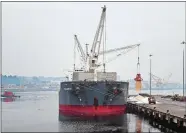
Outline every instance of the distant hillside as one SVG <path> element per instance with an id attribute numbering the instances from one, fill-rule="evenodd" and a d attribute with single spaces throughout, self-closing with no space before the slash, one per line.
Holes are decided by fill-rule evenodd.
<path id="1" fill-rule="evenodd" d="M 38 77 L 34 77 L 36 76 L 32 77 L 18 76 L 7 75 L 9 76 L 5 75 L 2 75 L 2 85 L 14 84 L 18 86 L 20 85 L 27 84 L 37 84 L 53 81 L 63 81 L 67 79 L 63 77 L 40 77 L 42 76 Z"/>
<path id="2" fill-rule="evenodd" d="M 10 76 L 12 75 L 8 76 L 4 75 L 2 77 L 2 83 L 3 85 L 8 84 L 13 84 L 20 85 L 20 79 L 16 76 Z"/>

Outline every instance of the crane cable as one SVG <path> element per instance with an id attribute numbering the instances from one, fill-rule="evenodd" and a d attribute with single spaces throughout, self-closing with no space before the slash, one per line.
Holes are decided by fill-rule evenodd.
<path id="1" fill-rule="evenodd" d="M 139 55 L 139 44 L 138 46 L 138 56 L 137 69 L 137 74 L 135 79 L 134 79 L 136 82 L 136 91 L 140 92 L 139 91 L 141 90 L 142 86 L 141 81 L 144 79 L 141 78 L 140 69 Z"/>
<path id="2" fill-rule="evenodd" d="M 139 44 L 138 47 L 138 57 L 137 70 L 137 74 L 141 73 L 140 72 L 140 68 L 139 55 Z"/>

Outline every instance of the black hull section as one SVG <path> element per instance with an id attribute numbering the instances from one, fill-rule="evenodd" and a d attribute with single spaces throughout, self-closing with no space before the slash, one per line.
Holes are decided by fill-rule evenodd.
<path id="1" fill-rule="evenodd" d="M 82 121 L 93 121 L 106 122 L 107 124 L 118 125 L 123 125 L 125 117 L 126 112 L 126 108 L 128 93 L 128 89 L 129 83 L 127 82 L 105 81 L 93 82 L 95 81 L 73 81 L 71 82 L 62 82 L 59 94 L 59 120 L 62 121 L 69 121 L 73 120 Z"/>

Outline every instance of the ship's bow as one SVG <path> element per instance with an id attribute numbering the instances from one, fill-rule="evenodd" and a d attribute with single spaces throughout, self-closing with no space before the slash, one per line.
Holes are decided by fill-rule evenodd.
<path id="1" fill-rule="evenodd" d="M 118 82 L 114 81 L 110 82 L 106 81 L 98 82 L 90 81 L 92 82 L 80 81 L 73 82 L 75 81 L 71 82 L 62 82 L 59 94 L 59 119 L 60 121 L 69 120 L 92 120 L 106 122 L 112 124 L 117 124 L 121 125 L 124 121 L 126 112 L 126 107 L 128 92 L 128 82 Z"/>

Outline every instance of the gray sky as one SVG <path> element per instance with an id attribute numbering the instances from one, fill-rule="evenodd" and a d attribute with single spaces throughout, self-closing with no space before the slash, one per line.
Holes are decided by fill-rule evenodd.
<path id="1" fill-rule="evenodd" d="M 80 41 L 83 46 L 86 43 L 92 44 L 100 16 L 101 12 L 101 7 L 105 4 L 107 7 L 107 18 L 106 22 L 107 30 L 107 49 L 120 47 L 141 42 L 140 53 L 141 73 L 144 80 L 148 80 L 149 66 L 149 59 L 148 55 L 151 53 L 154 55 L 152 59 L 152 73 L 163 78 L 172 73 L 172 78 L 169 80 L 182 82 L 182 54 L 183 46 L 179 43 L 185 39 L 185 7 L 184 3 L 157 3 L 141 3 L 143 2 L 135 3 L 60 3 L 30 3 L 2 3 L 2 17 L 3 21 L 2 28 L 3 29 L 2 44 L 3 74 L 12 74 L 30 76 L 63 76 L 63 69 L 68 69 L 73 67 L 73 52 L 74 40 L 73 35 L 77 34 Z M 121 79 L 130 79 L 135 77 L 137 69 L 137 49 L 134 50 L 107 64 L 107 71 L 117 71 Z"/>

